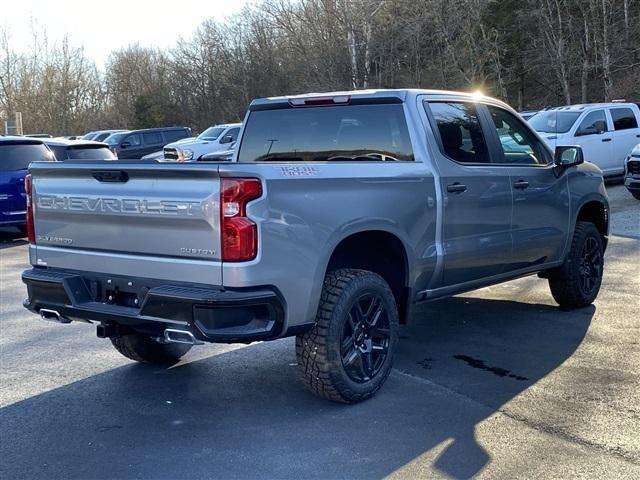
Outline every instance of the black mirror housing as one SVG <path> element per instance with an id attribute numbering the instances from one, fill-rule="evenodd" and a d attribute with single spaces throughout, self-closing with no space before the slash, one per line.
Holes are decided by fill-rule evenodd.
<path id="1" fill-rule="evenodd" d="M 230 143 L 233 141 L 233 137 L 230 135 L 226 135 L 220 140 L 220 144 L 225 144 Z"/>
<path id="2" fill-rule="evenodd" d="M 555 150 L 554 159 L 554 165 L 557 167 L 565 168 L 577 165 L 584 163 L 584 155 L 581 146 L 557 146 Z"/>

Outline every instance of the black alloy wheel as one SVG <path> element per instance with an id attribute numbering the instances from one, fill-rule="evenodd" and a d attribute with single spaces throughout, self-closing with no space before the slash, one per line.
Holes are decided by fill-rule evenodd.
<path id="1" fill-rule="evenodd" d="M 594 237 L 588 237 L 585 242 L 582 249 L 579 269 L 580 279 L 580 287 L 584 296 L 590 296 L 598 284 L 602 274 L 602 269 L 603 265 L 601 249 L 597 241 Z"/>
<path id="2" fill-rule="evenodd" d="M 358 383 L 364 383 L 374 378 L 380 371 L 386 360 L 391 339 L 391 334 L 388 315 L 386 311 L 382 297 L 376 293 L 372 292 L 361 295 L 353 304 L 348 313 L 348 317 L 343 330 L 341 348 L 342 365 L 350 379 Z"/>

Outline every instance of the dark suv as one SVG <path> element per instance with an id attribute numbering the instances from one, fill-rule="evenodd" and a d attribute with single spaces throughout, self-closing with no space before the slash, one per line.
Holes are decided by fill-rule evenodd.
<path id="1" fill-rule="evenodd" d="M 39 139 L 20 137 L 0 137 L 0 226 L 16 226 L 24 231 L 26 223 L 26 197 L 24 184 L 29 164 L 33 161 L 53 161 L 53 156 L 48 148 Z"/>
<path id="2" fill-rule="evenodd" d="M 108 137 L 104 140 L 112 151 L 120 159 L 139 159 L 144 156 L 162 149 L 166 144 L 174 142 L 178 140 L 192 136 L 191 129 L 187 127 L 163 127 L 129 131 L 114 134 Z"/>

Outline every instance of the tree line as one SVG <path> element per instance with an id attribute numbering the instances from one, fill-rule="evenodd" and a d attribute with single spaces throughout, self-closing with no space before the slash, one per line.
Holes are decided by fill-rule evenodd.
<path id="1" fill-rule="evenodd" d="M 414 87 L 472 91 L 479 90 L 510 103 L 515 109 L 536 109 L 548 106 L 619 99 L 640 101 L 640 0 L 266 0 L 246 7 L 241 13 L 222 22 L 206 19 L 189 37 L 177 38 L 174 47 L 167 50 L 132 45 L 112 52 L 103 70 L 81 49 L 65 40 L 52 45 L 43 34 L 34 34 L 31 47 L 13 45 L 8 31 L 0 31 L 0 121 L 22 111 L 24 131 L 71 135 L 108 127 L 139 128 L 169 125 L 186 125 L 199 132 L 211 124 L 241 120 L 249 102 L 256 97 L 346 89 Z"/>

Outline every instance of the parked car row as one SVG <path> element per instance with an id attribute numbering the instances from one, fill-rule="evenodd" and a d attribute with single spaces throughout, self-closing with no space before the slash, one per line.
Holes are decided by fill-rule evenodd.
<path id="1" fill-rule="evenodd" d="M 599 166 L 606 177 L 621 177 L 625 172 L 625 161 L 636 144 L 640 143 L 640 109 L 636 103 L 608 103 L 585 104 L 548 108 L 537 113 L 529 118 L 528 122 L 553 149 L 557 145 L 581 145 L 586 160 Z"/>
<path id="2" fill-rule="evenodd" d="M 115 133 L 124 132 L 127 130 L 119 129 L 113 129 L 109 130 L 103 130 L 90 132 L 79 138 L 83 140 L 104 141 L 108 137 Z"/>
<path id="3" fill-rule="evenodd" d="M 42 161 L 142 159 L 147 161 L 176 162 L 210 161 L 217 162 L 232 161 L 236 143 L 242 127 L 241 123 L 212 125 L 195 138 L 189 127 L 170 127 L 133 130 L 114 129 L 93 131 L 84 135 L 53 138 L 49 134 L 39 133 L 16 137 L 0 137 L 0 225 L 24 227 L 26 207 L 24 180 L 31 161 Z M 618 177 L 623 174 L 625 185 L 634 197 L 640 200 L 640 110 L 637 103 L 610 103 L 587 104 L 547 108 L 540 111 L 528 111 L 520 113 L 552 149 L 557 145 L 581 145 L 585 160 L 600 167 L 606 177 Z M 511 152 L 521 152 L 523 139 L 498 129 L 501 143 L 510 145 Z M 472 140 L 462 138 L 462 148 Z"/>
<path id="4" fill-rule="evenodd" d="M 82 136 L 66 136 L 54 138 L 48 134 L 31 134 L 23 137 L 41 138 L 53 152 L 56 160 L 62 161 L 72 159 L 91 160 L 140 159 L 148 161 L 168 161 L 181 162 L 206 160 L 206 155 L 215 154 L 210 158 L 231 158 L 242 123 L 212 125 L 196 137 L 192 137 L 192 130 L 187 127 L 164 127 L 133 130 L 115 129 L 92 131 Z"/>
<path id="5" fill-rule="evenodd" d="M 34 161 L 57 161 L 80 160 L 89 161 L 142 159 L 152 161 L 174 161 L 178 162 L 199 161 L 230 161 L 233 157 L 235 142 L 241 129 L 241 123 L 210 126 L 197 137 L 192 137 L 191 129 L 187 127 L 173 127 L 130 130 L 115 129 L 90 132 L 82 136 L 70 136 L 54 138 L 48 134 L 34 134 L 22 136 L 0 136 L 0 226 L 15 226 L 25 231 L 26 211 L 25 179 L 29 164 Z"/>
<path id="6" fill-rule="evenodd" d="M 146 155 L 150 154 L 162 149 L 165 145 L 191 136 L 191 129 L 187 127 L 168 127 L 164 128 L 153 128 L 118 132 L 106 137 L 105 142 L 118 159 L 139 159 Z"/>
<path id="7" fill-rule="evenodd" d="M 165 160 L 186 161 L 198 160 L 204 155 L 215 153 L 229 149 L 236 141 L 242 125 L 241 123 L 228 124 L 212 126 L 208 128 L 197 137 L 182 140 L 166 145 L 163 150 Z"/>

